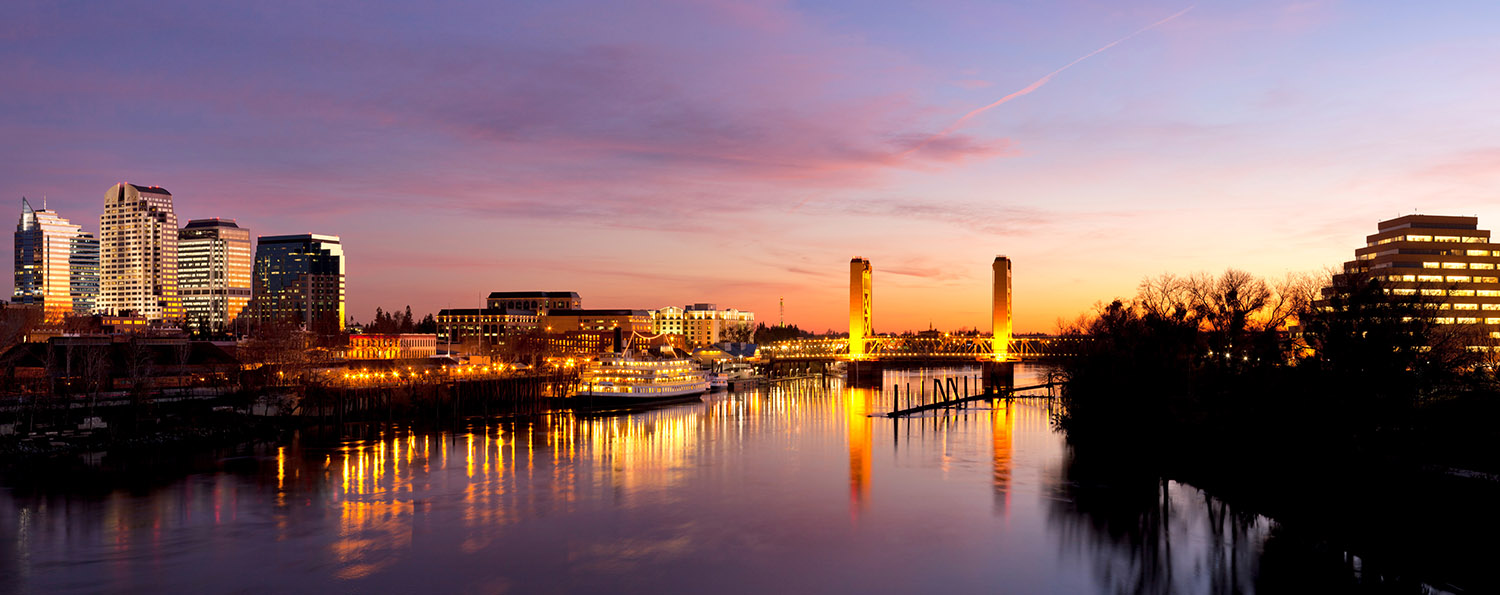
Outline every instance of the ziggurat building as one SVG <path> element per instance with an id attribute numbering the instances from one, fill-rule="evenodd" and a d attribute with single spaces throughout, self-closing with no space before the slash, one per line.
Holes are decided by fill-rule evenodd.
<path id="1" fill-rule="evenodd" d="M 1378 233 L 1366 237 L 1366 246 L 1355 251 L 1355 260 L 1344 263 L 1345 274 L 1366 274 L 1382 283 L 1389 292 L 1399 295 L 1422 295 L 1428 297 L 1439 310 L 1436 323 L 1472 325 L 1478 338 L 1500 339 L 1500 244 L 1491 243 L 1490 231 L 1477 229 L 1477 217 L 1409 215 L 1378 223 Z"/>

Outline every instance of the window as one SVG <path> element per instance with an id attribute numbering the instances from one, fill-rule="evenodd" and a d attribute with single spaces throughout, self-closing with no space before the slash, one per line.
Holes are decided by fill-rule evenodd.
<path id="1" fill-rule="evenodd" d="M 1462 262 L 1446 262 L 1442 263 L 1442 269 L 1467 269 L 1467 264 Z"/>

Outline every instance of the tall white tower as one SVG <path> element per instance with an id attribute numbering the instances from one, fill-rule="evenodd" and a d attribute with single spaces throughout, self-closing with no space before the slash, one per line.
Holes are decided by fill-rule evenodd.
<path id="1" fill-rule="evenodd" d="M 159 187 L 120 183 L 107 190 L 100 225 L 100 291 L 96 309 L 105 314 L 135 313 L 152 320 L 183 321 L 183 312 L 177 286 L 178 228 L 171 192 Z"/>

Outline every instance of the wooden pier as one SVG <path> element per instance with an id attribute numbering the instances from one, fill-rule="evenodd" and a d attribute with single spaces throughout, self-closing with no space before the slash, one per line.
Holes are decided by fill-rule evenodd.
<path id="1" fill-rule="evenodd" d="M 915 400 L 918 404 L 900 409 L 901 395 L 898 384 L 896 388 L 895 401 L 897 409 L 886 413 L 886 417 L 893 418 L 903 417 L 922 412 L 964 405 L 970 402 L 997 399 L 1049 399 L 1054 398 L 1051 394 L 1043 395 L 1016 395 L 1015 392 L 1046 388 L 1050 389 L 1060 383 L 1053 382 L 1021 387 L 1004 387 L 994 390 L 987 390 L 978 394 L 963 396 L 959 396 L 957 380 L 950 377 L 947 387 L 940 380 L 934 379 L 935 388 L 932 402 L 925 402 L 927 394 L 925 390 L 919 395 L 912 395 L 909 386 L 907 393 L 908 402 Z M 965 382 L 965 392 L 967 392 L 967 382 Z"/>

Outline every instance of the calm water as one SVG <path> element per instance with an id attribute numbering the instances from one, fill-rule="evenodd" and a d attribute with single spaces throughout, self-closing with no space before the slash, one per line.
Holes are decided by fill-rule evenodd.
<path id="1" fill-rule="evenodd" d="M 1253 591 L 1272 521 L 1235 513 L 1189 486 L 1145 480 L 1127 488 L 1097 484 L 1075 467 L 1043 401 L 976 407 L 961 413 L 896 421 L 868 416 L 891 409 L 890 394 L 807 381 L 627 415 L 586 417 L 569 414 L 485 423 L 444 433 L 394 430 L 367 440 L 317 446 L 312 439 L 172 463 L 173 468 L 101 461 L 131 487 L 114 490 L 23 486 L 0 492 L 0 576 L 11 590 L 41 593 L 96 591 L 561 592 L 565 591 L 770 592 L 916 592 L 933 590 L 1038 593 Z M 887 383 L 928 383 L 931 376 L 887 374 Z M 1020 383 L 1038 371 L 1022 369 Z"/>

